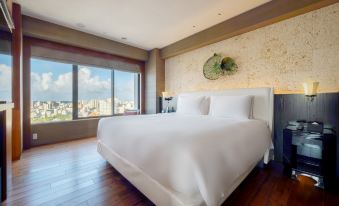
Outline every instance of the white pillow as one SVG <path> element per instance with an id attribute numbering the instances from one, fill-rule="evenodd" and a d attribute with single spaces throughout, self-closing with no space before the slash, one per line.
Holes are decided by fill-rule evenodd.
<path id="1" fill-rule="evenodd" d="M 177 113 L 180 114 L 200 115 L 207 115 L 209 111 L 209 98 L 207 98 L 204 96 L 180 96 L 180 94 L 178 98 L 177 109 Z"/>
<path id="2" fill-rule="evenodd" d="M 210 106 L 209 115 L 214 116 L 220 117 L 239 118 L 244 118 L 248 119 L 251 117 L 252 103 L 252 96 L 211 96 L 210 99 Z"/>

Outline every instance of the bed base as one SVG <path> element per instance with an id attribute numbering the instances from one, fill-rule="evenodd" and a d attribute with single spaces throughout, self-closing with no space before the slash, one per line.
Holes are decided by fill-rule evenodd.
<path id="1" fill-rule="evenodd" d="M 100 155 L 106 160 L 120 173 L 130 182 L 142 193 L 155 204 L 158 206 L 204 206 L 206 205 L 201 197 L 192 197 L 188 198 L 182 195 L 163 186 L 146 174 L 140 169 L 123 158 L 118 154 L 107 147 L 106 147 L 99 139 L 97 149 Z M 223 199 L 219 204 L 220 206 L 229 196 L 240 184 L 260 162 L 265 165 L 264 157 L 258 164 L 254 164 L 236 180 L 234 182 L 230 187 L 226 188 Z"/>

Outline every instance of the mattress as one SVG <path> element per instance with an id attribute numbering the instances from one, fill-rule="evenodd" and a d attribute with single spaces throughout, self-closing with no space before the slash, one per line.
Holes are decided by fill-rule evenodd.
<path id="1" fill-rule="evenodd" d="M 271 145 L 270 131 L 266 123 L 260 120 L 236 119 L 213 117 L 205 115 L 158 114 L 160 115 L 148 115 L 113 117 L 101 119 L 98 126 L 98 151 L 108 161 L 123 175 L 152 201 L 158 205 L 220 205 L 233 191 L 263 157 Z"/>

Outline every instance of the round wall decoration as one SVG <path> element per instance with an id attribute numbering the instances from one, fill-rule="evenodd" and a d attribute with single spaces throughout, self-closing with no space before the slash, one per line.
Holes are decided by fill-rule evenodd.
<path id="1" fill-rule="evenodd" d="M 222 60 L 222 56 L 217 54 L 214 54 L 213 56 L 208 59 L 205 63 L 203 67 L 203 73 L 205 77 L 206 78 L 211 80 L 215 80 L 219 78 L 222 74 L 221 65 Z"/>
<path id="2" fill-rule="evenodd" d="M 216 53 L 206 61 L 203 67 L 203 73 L 206 79 L 215 80 L 219 78 L 220 76 L 225 75 L 230 75 L 234 74 L 237 70 L 238 67 L 234 60 L 230 57 L 227 57 L 223 58 L 222 55 Z"/>
<path id="3" fill-rule="evenodd" d="M 226 57 L 222 59 L 221 65 L 221 69 L 222 69 L 224 74 L 229 75 L 230 75 L 234 74 L 237 70 L 238 67 L 234 60 L 230 57 Z"/>

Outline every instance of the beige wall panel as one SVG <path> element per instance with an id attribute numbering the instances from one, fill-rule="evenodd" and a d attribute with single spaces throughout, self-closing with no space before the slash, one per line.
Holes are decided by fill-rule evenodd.
<path id="1" fill-rule="evenodd" d="M 145 50 L 124 44 L 79 31 L 58 25 L 26 16 L 23 16 L 23 31 L 24 35 L 43 39 L 56 42 L 79 47 L 112 54 L 133 59 L 145 61 L 148 59 L 148 52 Z"/>
<path id="2" fill-rule="evenodd" d="M 187 91 L 210 90 L 219 90 L 233 88 L 274 87 L 276 93 L 302 93 L 302 82 L 312 79 L 320 82 L 319 92 L 339 92 L 339 3 L 327 7 L 268 26 L 207 46 L 167 59 L 165 63 L 166 90 L 175 93 Z M 215 53 L 222 53 L 223 55 L 233 57 L 239 66 L 238 72 L 231 76 L 224 76 L 216 80 L 208 80 L 204 78 L 202 70 L 204 62 Z"/>
<path id="3" fill-rule="evenodd" d="M 153 50 L 149 52 L 149 58 L 145 66 L 145 113 L 147 114 L 151 114 L 156 113 L 156 55 L 155 50 Z"/>
<path id="4" fill-rule="evenodd" d="M 153 49 L 153 50 L 149 52 L 149 59 L 146 63 L 145 75 L 146 79 L 146 90 L 145 94 L 146 114 L 152 114 L 158 112 L 159 112 L 159 99 L 157 99 L 161 96 L 161 92 L 165 91 L 165 61 L 161 58 L 159 49 Z"/>
<path id="5" fill-rule="evenodd" d="M 31 129 L 32 127 L 32 132 L 37 134 L 38 139 L 34 140 L 31 140 L 31 146 L 35 146 L 54 143 L 60 142 L 77 139 L 79 138 L 92 137 L 96 136 L 98 123 L 99 119 L 93 118 L 94 119 L 75 120 L 71 121 L 55 122 L 50 123 L 32 124 Z"/>

